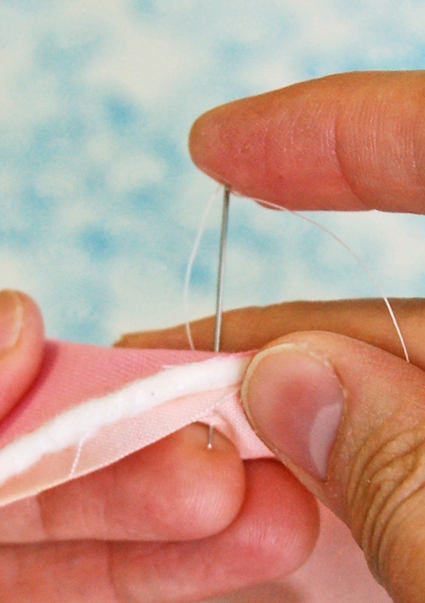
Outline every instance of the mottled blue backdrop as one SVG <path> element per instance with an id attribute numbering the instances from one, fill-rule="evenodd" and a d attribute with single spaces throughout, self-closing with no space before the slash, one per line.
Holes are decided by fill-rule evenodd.
<path id="1" fill-rule="evenodd" d="M 34 296 L 42 306 L 49 336 L 108 344 L 123 331 L 169 325 L 184 320 L 182 296 L 185 270 L 201 214 L 215 185 L 192 166 L 187 151 L 187 134 L 195 117 L 212 106 L 237 98 L 338 71 L 364 69 L 410 69 L 423 67 L 425 52 L 425 4 L 419 1 L 363 0 L 217 0 L 210 2 L 195 0 L 1 0 L 0 11 L 0 287 L 22 288 Z M 349 255 L 329 237 L 290 215 L 268 212 L 243 199 L 232 203 L 226 307 L 266 303 L 285 299 L 375 295 L 376 291 Z M 424 295 L 425 222 L 422 217 L 369 214 L 317 216 L 358 252 L 389 295 Z M 210 216 L 194 272 L 190 298 L 192 317 L 212 313 L 217 255 L 218 205 Z"/>

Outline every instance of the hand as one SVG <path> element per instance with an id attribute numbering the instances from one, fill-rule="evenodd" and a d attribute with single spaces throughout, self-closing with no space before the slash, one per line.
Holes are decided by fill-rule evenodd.
<path id="1" fill-rule="evenodd" d="M 212 451 L 207 449 L 208 432 L 205 426 L 193 425 L 105 469 L 0 509 L 0 599 L 6 603 L 46 603 L 52 601 L 75 603 L 189 602 L 292 571 L 309 555 L 317 534 L 317 509 L 313 498 L 290 473 L 276 462 L 268 461 L 243 465 L 235 448 L 227 439 L 215 432 Z M 44 339 L 42 318 L 34 302 L 22 293 L 2 292 L 0 298 L 0 420 L 5 418 L 29 387 L 37 374 L 42 358 Z M 264 533 L 275 533 L 280 546 L 272 547 L 264 542 Z M 256 563 L 255 571 L 251 570 L 253 559 Z M 278 484 L 271 492 L 269 484 Z M 223 563 L 227 573 L 223 577 Z"/>
<path id="2" fill-rule="evenodd" d="M 365 554 L 372 571 L 397 603 L 422 602 L 425 590 L 425 403 L 424 302 L 412 300 L 393 303 L 413 362 L 405 363 L 382 302 L 357 302 L 284 306 L 260 310 L 250 309 L 228 315 L 223 339 L 228 349 L 243 349 L 268 344 L 253 362 L 244 385 L 244 401 L 249 418 L 269 446 L 308 489 L 346 522 Z M 425 114 L 423 110 L 425 72 L 398 73 L 358 73 L 329 77 L 225 105 L 202 116 L 195 124 L 191 136 L 191 150 L 195 163 L 206 172 L 239 192 L 291 208 L 349 210 L 374 208 L 390 211 L 425 213 Z M 167 335 L 173 347 L 184 340 L 178 328 Z M 195 334 L 200 332 L 208 323 L 195 325 Z M 143 346 L 156 335 L 147 334 Z"/>

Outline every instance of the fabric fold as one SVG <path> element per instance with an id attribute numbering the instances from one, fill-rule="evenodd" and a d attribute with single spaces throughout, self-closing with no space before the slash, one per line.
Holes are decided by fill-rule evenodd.
<path id="1" fill-rule="evenodd" d="M 271 455 L 249 426 L 241 407 L 239 391 L 242 379 L 250 360 L 250 354 L 216 354 L 168 350 L 127 350 L 49 341 L 40 373 L 32 388 L 3 424 L 0 433 L 0 506 L 16 501 L 104 467 L 194 422 L 202 422 L 213 425 L 235 443 L 244 459 Z"/>
<path id="2" fill-rule="evenodd" d="M 104 467 L 150 444 L 191 423 L 199 421 L 213 425 L 231 440 L 245 459 L 272 456 L 250 427 L 241 406 L 240 385 L 252 354 L 223 354 L 170 350 L 134 350 L 93 346 L 48 340 L 39 375 L 30 390 L 0 426 L 0 507 L 30 496 L 57 485 Z M 315 551 L 306 564 L 284 582 L 292 603 L 354 603 L 365 600 L 383 603 L 390 603 L 390 599 L 371 577 L 361 552 L 353 541 L 347 528 L 325 508 L 321 507 L 322 529 Z"/>

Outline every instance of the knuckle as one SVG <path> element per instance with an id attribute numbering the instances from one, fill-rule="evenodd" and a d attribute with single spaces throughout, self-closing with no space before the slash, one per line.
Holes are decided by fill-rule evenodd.
<path id="1" fill-rule="evenodd" d="M 416 426 L 384 441 L 374 434 L 365 441 L 351 465 L 348 483 L 346 505 L 348 520 L 355 538 L 365 554 L 371 571 L 379 579 L 388 572 L 386 568 L 393 557 L 393 551 L 414 549 L 415 530 L 413 525 L 405 525 L 416 520 L 419 512 L 425 520 L 425 496 L 425 426 Z"/>

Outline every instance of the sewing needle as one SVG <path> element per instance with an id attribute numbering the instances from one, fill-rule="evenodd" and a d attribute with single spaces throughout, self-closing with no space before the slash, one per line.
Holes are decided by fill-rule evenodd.
<path id="1" fill-rule="evenodd" d="M 216 307 L 215 320 L 214 341 L 213 348 L 214 352 L 219 352 L 220 348 L 222 324 L 223 300 L 225 266 L 225 262 L 227 239 L 229 215 L 230 193 L 230 188 L 225 185 L 223 194 L 222 215 L 220 236 L 219 257 L 217 282 L 216 297 Z M 210 424 L 207 448 L 212 449 L 213 428 Z"/>
<path id="2" fill-rule="evenodd" d="M 223 195 L 222 216 L 220 238 L 219 258 L 216 297 L 215 330 L 214 333 L 214 352 L 220 352 L 220 347 L 222 323 L 223 299 L 225 266 L 225 262 L 229 213 L 230 191 L 228 186 L 225 186 Z"/>

